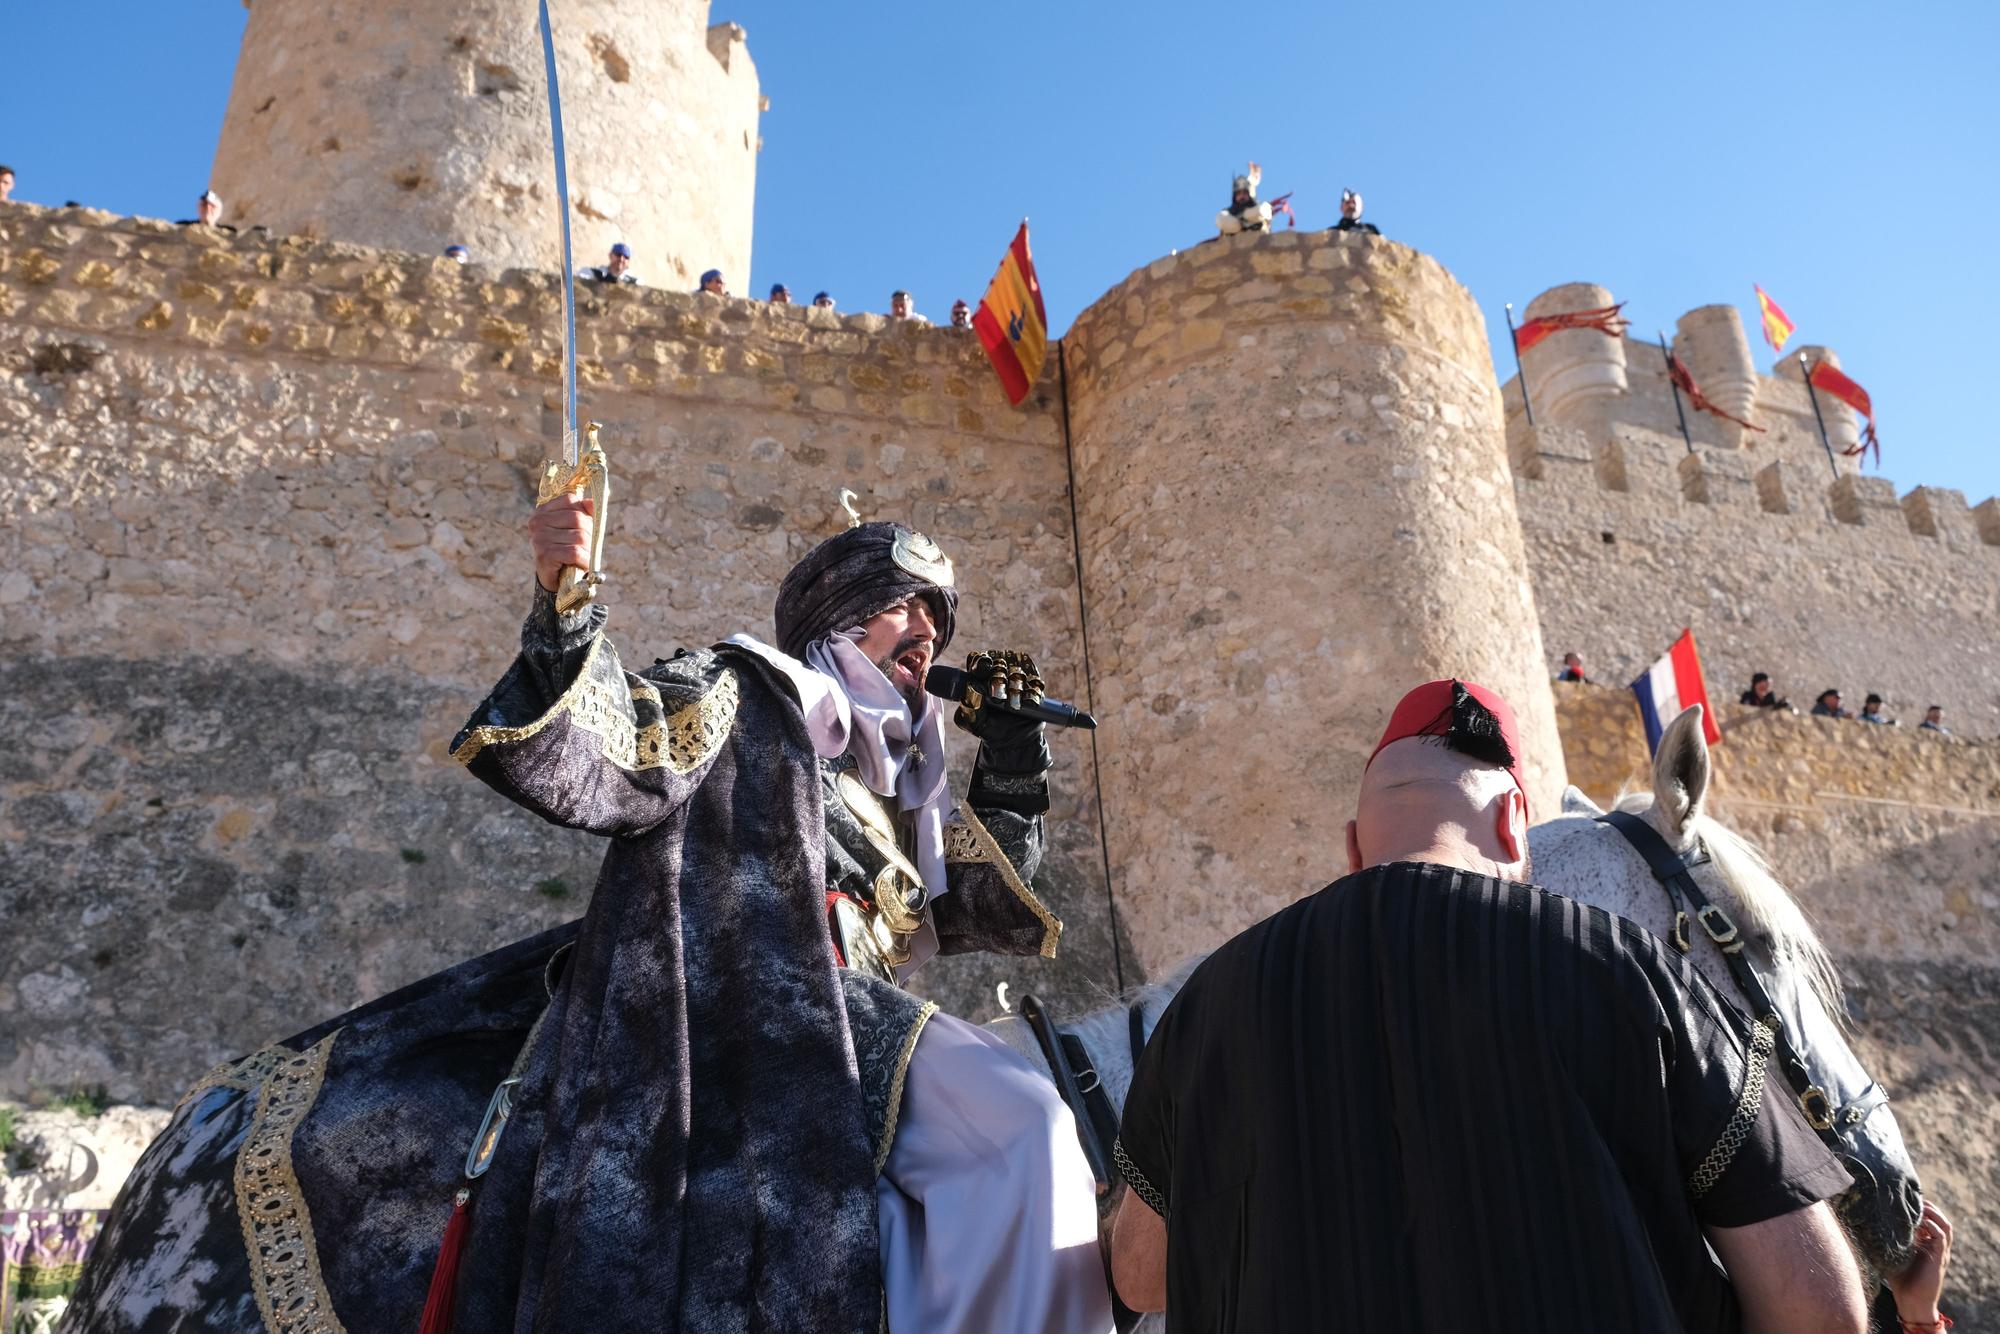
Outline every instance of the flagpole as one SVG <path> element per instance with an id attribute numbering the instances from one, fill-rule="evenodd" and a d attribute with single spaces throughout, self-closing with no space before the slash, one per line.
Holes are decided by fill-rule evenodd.
<path id="1" fill-rule="evenodd" d="M 1798 358 L 1820 436 L 1834 477 L 1839 478 L 1839 471 L 1830 442 L 1811 376 L 1811 368 L 1807 360 L 1806 354 L 1802 351 L 1798 354 Z"/>
<path id="2" fill-rule="evenodd" d="M 1535 425 L 1517 334 L 1511 312 L 1511 304 L 1507 303 L 1504 307 L 1510 338 L 1517 366 L 1517 377 L 1520 382 L 1526 420 L 1531 427 Z"/>
<path id="3" fill-rule="evenodd" d="M 1689 454 L 1695 453 L 1685 416 L 1677 381 L 1673 374 L 1673 364 L 1663 331 L 1658 331 L 1659 343 L 1667 369 L 1680 431 Z"/>

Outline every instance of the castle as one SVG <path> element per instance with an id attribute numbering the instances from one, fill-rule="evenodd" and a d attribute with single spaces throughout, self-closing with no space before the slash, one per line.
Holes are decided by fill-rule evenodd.
<path id="1" fill-rule="evenodd" d="M 777 580 L 808 545 L 840 527 L 839 489 L 934 536 L 957 561 L 966 598 L 958 646 L 1031 646 L 1057 695 L 1088 702 L 1103 722 L 1096 745 L 1060 736 L 1045 891 L 1068 925 L 1058 961 L 940 960 L 921 980 L 961 1014 L 991 1013 L 995 982 L 1074 1000 L 1171 964 L 1338 874 L 1347 795 L 1400 689 L 1448 672 L 1486 681 L 1517 704 L 1534 811 L 1552 812 L 1566 780 L 1605 800 L 1646 762 L 1629 695 L 1549 682 L 1564 650 L 1623 683 L 1693 626 L 1725 731 L 1717 756 L 1722 817 L 1757 841 L 1818 919 L 1850 978 L 1863 1055 L 1893 1092 L 1917 1161 L 1960 1216 L 1954 1286 L 1988 1302 L 2000 1287 L 1987 1200 L 1999 1183 L 2000 745 L 1734 708 L 1734 693 L 1760 668 L 1803 706 L 1822 685 L 1944 706 L 1968 737 L 2000 733 L 2000 505 L 1921 486 L 1905 494 L 1823 449 L 1796 368 L 1761 376 L 1732 307 L 1690 311 L 1673 340 L 1708 394 L 1763 434 L 1694 414 L 1683 446 L 1658 347 L 1587 330 L 1555 333 L 1523 358 L 1535 423 L 1516 383 L 1496 384 L 1479 309 L 1441 264 L 1387 239 L 1292 232 L 1218 239 L 1139 267 L 1079 315 L 1028 401 L 1011 409 L 970 335 L 686 292 L 710 256 L 746 271 L 760 92 L 743 33 L 684 0 L 612 23 L 609 0 L 571 0 L 561 37 L 580 263 L 621 235 L 639 244 L 660 287 L 578 288 L 579 386 L 612 460 L 610 627 L 629 661 L 767 626 Z M 559 442 L 559 317 L 538 53 L 514 3 L 420 5 L 391 33 L 358 1 L 257 0 L 216 161 L 216 185 L 261 232 L 230 234 L 90 211 L 0 204 L 0 733 L 1 1093 L 100 1082 L 118 1099 L 168 1103 L 209 1064 L 581 910 L 600 854 L 589 838 L 540 825 L 457 772 L 447 741 L 511 655 L 531 578 L 522 526 L 540 463 Z M 640 116 L 656 129 L 671 196 L 591 155 L 592 130 Z M 1605 289 L 1573 284 L 1544 293 L 1529 315 L 1609 303 Z M 444 237 L 519 267 L 430 259 Z M 1821 399 L 1836 450 L 1855 436 L 1847 410 Z"/>

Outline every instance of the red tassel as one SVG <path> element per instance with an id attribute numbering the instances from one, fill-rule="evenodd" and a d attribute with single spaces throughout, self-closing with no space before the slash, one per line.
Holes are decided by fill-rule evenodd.
<path id="1" fill-rule="evenodd" d="M 438 1258 L 431 1281 L 418 1334 L 452 1334 L 454 1320 L 456 1287 L 459 1263 L 469 1224 L 469 1189 L 458 1190 L 453 1211 L 445 1229 Z"/>

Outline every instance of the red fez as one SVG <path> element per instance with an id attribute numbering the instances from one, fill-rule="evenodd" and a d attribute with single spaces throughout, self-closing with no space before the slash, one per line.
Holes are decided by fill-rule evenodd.
<path id="1" fill-rule="evenodd" d="M 1491 748 L 1493 753 L 1505 753 L 1505 768 L 1525 797 L 1525 785 L 1522 778 L 1518 729 L 1512 710 L 1498 694 L 1480 685 L 1448 678 L 1429 682 L 1410 690 L 1396 706 L 1368 764 L 1390 743 L 1413 737 L 1434 736 L 1445 740 L 1453 749 L 1465 754 L 1468 748 L 1455 744 L 1454 728 L 1461 726 L 1458 690 L 1462 688 L 1468 699 L 1490 713 L 1498 726 L 1500 747 Z"/>

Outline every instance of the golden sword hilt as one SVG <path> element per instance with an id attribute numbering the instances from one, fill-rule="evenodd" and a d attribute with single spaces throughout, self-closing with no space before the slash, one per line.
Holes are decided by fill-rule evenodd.
<path id="1" fill-rule="evenodd" d="M 608 475 L 605 456 L 598 439 L 599 423 L 586 422 L 586 446 L 574 467 L 562 458 L 545 462 L 536 504 L 581 491 L 592 503 L 592 536 L 589 554 L 589 570 L 567 565 L 560 572 L 555 595 L 557 612 L 567 614 L 591 603 L 604 580 L 602 557 L 608 510 Z"/>

